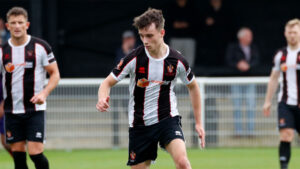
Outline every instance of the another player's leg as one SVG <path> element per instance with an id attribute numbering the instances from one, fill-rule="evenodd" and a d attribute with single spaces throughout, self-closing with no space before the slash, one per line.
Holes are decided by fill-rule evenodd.
<path id="1" fill-rule="evenodd" d="M 291 143 L 293 139 L 294 135 L 294 129 L 288 128 L 284 128 L 286 129 L 280 129 L 280 139 L 279 152 L 279 156 L 281 169 L 288 169 L 288 164 L 290 159 L 291 153 Z"/>
<path id="2" fill-rule="evenodd" d="M 151 161 L 152 160 L 148 160 L 142 163 L 136 164 L 138 165 L 131 166 L 131 169 L 150 169 Z"/>
<path id="3" fill-rule="evenodd" d="M 12 156 L 12 153 L 10 145 L 6 144 L 5 139 L 5 135 L 1 133 L 1 137 L 0 135 L 1 139 L 1 142 L 6 151 Z"/>
<path id="4" fill-rule="evenodd" d="M 176 167 L 176 169 L 191 169 L 191 166 L 187 156 L 186 147 L 184 141 L 181 139 L 178 138 L 173 140 L 166 146 L 166 150 L 169 152 L 173 159 Z"/>
<path id="5" fill-rule="evenodd" d="M 48 160 L 43 153 L 44 149 L 44 147 L 43 143 L 39 142 L 37 142 L 29 141 L 27 147 L 28 145 L 28 152 L 32 161 L 34 162 L 36 169 L 49 169 L 49 164 Z"/>
<path id="6" fill-rule="evenodd" d="M 33 112 L 27 120 L 27 124 L 26 133 L 28 142 L 27 144 L 28 148 L 28 152 L 32 161 L 34 162 L 36 169 L 49 169 L 49 164 L 48 160 L 43 153 L 44 149 L 44 143 L 43 145 L 45 135 L 44 131 L 45 129 L 45 112 L 43 111 L 35 111 L 37 112 Z"/>
<path id="7" fill-rule="evenodd" d="M 16 142 L 11 144 L 11 148 L 14 161 L 15 169 L 28 169 L 27 163 L 26 160 L 26 147 L 25 149 L 26 142 L 24 141 L 19 141 L 21 142 Z"/>

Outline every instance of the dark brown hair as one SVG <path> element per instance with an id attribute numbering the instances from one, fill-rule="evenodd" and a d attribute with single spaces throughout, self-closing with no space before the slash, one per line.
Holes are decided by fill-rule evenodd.
<path id="1" fill-rule="evenodd" d="M 8 21 L 10 16 L 16 16 L 23 15 L 27 21 L 28 19 L 28 14 L 26 10 L 24 8 L 20 7 L 14 7 L 10 9 L 7 13 L 6 18 L 7 16 L 7 21 Z"/>
<path id="2" fill-rule="evenodd" d="M 164 28 L 165 20 L 163 16 L 162 11 L 157 9 L 150 8 L 141 15 L 134 18 L 134 21 L 133 26 L 137 28 L 137 29 L 141 29 L 147 27 L 153 23 L 154 23 L 157 29 L 159 30 Z"/>

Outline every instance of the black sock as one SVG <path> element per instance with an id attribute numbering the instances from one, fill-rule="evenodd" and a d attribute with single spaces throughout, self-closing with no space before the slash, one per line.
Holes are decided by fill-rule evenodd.
<path id="1" fill-rule="evenodd" d="M 288 164 L 290 159 L 291 153 L 291 144 L 290 142 L 286 142 L 282 141 L 280 142 L 279 151 L 279 156 L 281 169 L 286 169 L 288 168 Z"/>
<path id="2" fill-rule="evenodd" d="M 49 169 L 49 164 L 47 159 L 44 155 L 43 153 L 39 153 L 41 154 L 34 155 L 30 155 L 31 160 L 34 162 L 36 169 Z"/>
<path id="3" fill-rule="evenodd" d="M 26 160 L 26 152 L 12 152 L 13 157 L 14 161 L 15 169 L 28 169 L 27 163 Z"/>

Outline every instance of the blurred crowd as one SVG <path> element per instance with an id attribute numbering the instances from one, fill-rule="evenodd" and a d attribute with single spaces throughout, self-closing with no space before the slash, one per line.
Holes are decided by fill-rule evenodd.
<path id="1" fill-rule="evenodd" d="M 166 40 L 169 45 L 183 54 L 194 70 L 205 67 L 217 68 L 228 68 L 230 75 L 237 75 L 241 76 L 250 75 L 254 75 L 251 71 L 260 64 L 260 51 L 255 43 L 253 43 L 253 36 L 254 32 L 248 27 L 240 26 L 235 26 L 232 16 L 229 15 L 231 13 L 222 0 L 208 0 L 205 10 L 198 10 L 194 0 L 174 0 L 173 3 L 168 5 L 164 12 L 166 22 L 165 26 L 166 32 Z M 136 35 L 131 30 L 126 30 L 123 34 L 121 47 L 117 51 L 115 62 L 121 59 L 120 58 L 125 56 L 129 48 L 131 51 L 138 42 L 136 39 Z"/>

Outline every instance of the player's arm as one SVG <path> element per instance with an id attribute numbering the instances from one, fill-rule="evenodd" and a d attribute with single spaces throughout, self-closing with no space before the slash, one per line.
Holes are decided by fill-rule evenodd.
<path id="1" fill-rule="evenodd" d="M 4 116 L 4 101 L 3 99 L 0 103 L 0 118 Z"/>
<path id="2" fill-rule="evenodd" d="M 198 85 L 195 79 L 191 82 L 191 83 L 187 85 L 191 100 L 194 112 L 195 122 L 195 128 L 198 134 L 200 139 L 201 139 L 201 147 L 204 148 L 205 146 L 205 133 L 201 119 L 201 103 L 200 90 Z"/>
<path id="3" fill-rule="evenodd" d="M 101 84 L 98 91 L 98 101 L 96 105 L 96 108 L 101 112 L 106 112 L 109 107 L 109 100 L 110 90 L 118 81 L 110 74 Z"/>
<path id="4" fill-rule="evenodd" d="M 265 116 L 269 116 L 270 114 L 271 105 L 272 101 L 272 98 L 276 91 L 278 86 L 278 80 L 280 75 L 280 71 L 276 70 L 273 70 L 271 73 L 267 88 L 267 94 L 266 92 L 265 102 L 263 106 L 263 112 Z"/>
<path id="5" fill-rule="evenodd" d="M 60 79 L 60 75 L 58 67 L 56 62 L 53 63 L 47 66 L 44 66 L 45 70 L 47 71 L 49 75 L 49 79 L 48 83 L 44 89 L 38 94 L 32 97 L 30 101 L 35 104 L 43 104 L 46 100 L 46 99 L 53 89 L 57 86 Z"/>

